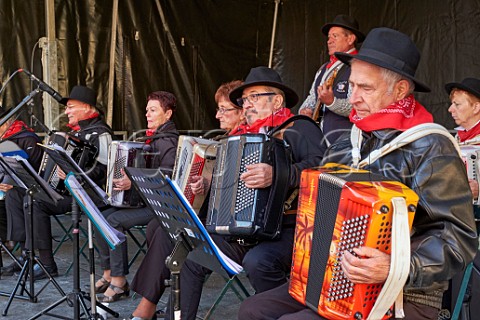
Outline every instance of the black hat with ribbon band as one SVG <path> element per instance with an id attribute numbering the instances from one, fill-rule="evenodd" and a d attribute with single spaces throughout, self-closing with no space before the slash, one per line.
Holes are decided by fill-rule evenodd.
<path id="1" fill-rule="evenodd" d="M 365 38 L 365 36 L 359 29 L 359 25 L 356 19 L 347 15 L 337 15 L 332 22 L 328 23 L 325 24 L 321 29 L 323 33 L 327 36 L 330 29 L 331 28 L 337 26 L 335 27 L 340 27 L 349 30 L 353 33 L 354 33 L 357 38 L 358 43 L 359 42 L 363 42 Z"/>
<path id="2" fill-rule="evenodd" d="M 475 78 L 466 78 L 460 83 L 454 83 L 456 82 L 445 84 L 445 88 L 448 94 L 450 94 L 453 89 L 456 88 L 460 89 L 469 93 L 475 96 L 480 99 L 480 80 Z"/>
<path id="3" fill-rule="evenodd" d="M 283 82 L 279 74 L 274 70 L 270 68 L 262 66 L 260 66 L 251 69 L 244 82 L 244 84 L 238 87 L 232 91 L 229 95 L 229 97 L 232 103 L 238 106 L 240 106 L 237 100 L 242 97 L 243 92 L 246 88 L 254 86 L 265 86 L 274 87 L 282 90 L 285 96 L 286 107 L 290 108 L 294 107 L 297 103 L 299 99 L 297 95 L 294 90 L 283 84 Z"/>
<path id="4" fill-rule="evenodd" d="M 388 28 L 375 28 L 370 31 L 357 55 L 338 52 L 334 53 L 336 57 L 343 62 L 349 64 L 352 59 L 360 60 L 390 70 L 403 76 L 411 80 L 415 85 L 415 91 L 422 92 L 430 92 L 430 88 L 415 78 L 415 74 L 420 60 L 420 53 L 416 46 L 410 38 L 410 37 L 398 31 Z"/>
<path id="5" fill-rule="evenodd" d="M 68 100 L 77 100 L 85 103 L 94 107 L 96 107 L 96 93 L 94 90 L 84 86 L 74 86 L 71 92 L 69 97 L 64 97 L 60 102 L 65 105 L 67 104 Z"/>

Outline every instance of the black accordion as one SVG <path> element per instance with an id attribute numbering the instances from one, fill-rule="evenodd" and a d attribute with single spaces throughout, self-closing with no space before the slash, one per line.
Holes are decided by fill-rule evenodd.
<path id="1" fill-rule="evenodd" d="M 138 207 L 143 205 L 140 196 L 133 187 L 129 190 L 120 190 L 122 191 L 113 190 L 114 186 L 113 179 L 118 179 L 122 177 L 122 169 L 128 167 L 145 168 L 146 166 L 145 143 L 141 142 L 127 141 L 113 141 L 109 148 L 107 168 L 107 174 L 106 191 L 109 196 L 108 200 L 110 205 L 116 207 Z"/>
<path id="2" fill-rule="evenodd" d="M 48 139 L 47 145 L 56 145 L 60 146 L 75 160 L 79 167 L 83 169 L 93 164 L 98 151 L 94 146 L 83 142 L 63 132 L 55 132 Z M 63 180 L 59 178 L 58 174 L 59 166 L 49 157 L 47 153 L 44 153 L 38 174 L 56 191 L 62 195 L 66 190 Z"/>
<path id="3" fill-rule="evenodd" d="M 283 140 L 276 139 L 263 134 L 247 134 L 236 136 L 232 136 L 222 139 L 217 147 L 216 164 L 214 168 L 206 223 L 206 227 L 209 232 L 226 235 L 236 236 L 240 238 L 263 239 L 272 239 L 278 236 L 280 232 L 285 201 L 288 189 L 288 183 L 290 172 L 290 152 Z M 273 166 L 273 179 L 271 187 L 255 189 L 245 187 L 245 183 L 239 178 L 242 173 L 246 171 L 246 166 L 254 163 L 266 163 Z"/>

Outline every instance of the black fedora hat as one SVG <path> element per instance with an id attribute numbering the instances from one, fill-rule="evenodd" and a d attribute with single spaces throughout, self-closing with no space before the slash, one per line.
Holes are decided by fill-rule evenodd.
<path id="1" fill-rule="evenodd" d="M 350 63 L 351 59 L 355 58 L 395 72 L 413 81 L 415 85 L 415 91 L 422 92 L 430 92 L 430 88 L 415 78 L 415 74 L 420 58 L 420 53 L 410 37 L 398 31 L 388 28 L 375 28 L 370 31 L 358 53 L 355 55 L 344 53 L 336 52 L 335 56 L 344 63 Z"/>
<path id="2" fill-rule="evenodd" d="M 450 94 L 453 89 L 456 88 L 463 90 L 475 96 L 480 99 L 480 80 L 475 78 L 466 78 L 460 83 L 451 82 L 453 83 L 448 83 L 444 86 L 448 94 Z"/>
<path id="3" fill-rule="evenodd" d="M 77 100 L 83 102 L 92 106 L 98 109 L 96 105 L 96 92 L 92 89 L 89 88 L 85 86 L 74 86 L 71 92 L 69 97 L 64 97 L 60 102 L 65 105 L 68 101 L 69 100 Z"/>
<path id="4" fill-rule="evenodd" d="M 345 15 L 341 14 L 336 16 L 333 21 L 324 25 L 321 30 L 327 36 L 330 29 L 331 28 L 335 26 L 350 30 L 352 32 L 356 35 L 358 43 L 359 42 L 363 42 L 365 38 L 365 36 L 359 29 L 359 25 L 356 19 L 347 15 Z"/>
<path id="5" fill-rule="evenodd" d="M 297 94 L 290 88 L 284 84 L 279 74 L 274 70 L 270 68 L 262 66 L 260 66 L 251 69 L 245 80 L 244 84 L 238 87 L 232 91 L 229 95 L 229 97 L 232 103 L 238 106 L 240 106 L 236 100 L 241 97 L 244 89 L 254 86 L 268 86 L 277 88 L 283 91 L 285 96 L 286 103 L 286 107 L 291 108 L 295 106 L 299 99 Z"/>

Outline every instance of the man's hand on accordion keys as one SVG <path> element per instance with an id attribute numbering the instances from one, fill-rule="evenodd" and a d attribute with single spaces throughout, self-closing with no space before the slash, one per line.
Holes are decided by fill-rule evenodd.
<path id="1" fill-rule="evenodd" d="M 474 200 L 476 200 L 478 199 L 479 191 L 479 185 L 477 181 L 478 180 L 473 179 L 469 179 L 469 185 L 472 192 L 472 193 Z"/>
<path id="2" fill-rule="evenodd" d="M 122 177 L 117 179 L 113 179 L 112 181 L 113 183 L 113 190 L 117 191 L 128 190 L 131 188 L 131 182 L 129 178 L 125 175 L 124 169 L 121 169 Z"/>
<path id="3" fill-rule="evenodd" d="M 390 255 L 387 254 L 377 249 L 366 247 L 353 248 L 355 255 L 345 250 L 342 259 L 341 266 L 344 273 L 350 281 L 356 284 L 370 284 L 383 283 L 387 278 L 390 267 Z"/>
<path id="4" fill-rule="evenodd" d="M 206 193 L 210 186 L 209 185 L 209 181 L 205 178 L 201 176 L 193 176 L 189 179 L 191 179 L 191 184 L 190 184 L 192 192 L 195 195 L 202 195 Z"/>
<path id="5" fill-rule="evenodd" d="M 57 175 L 60 180 L 64 180 L 66 179 L 66 175 L 63 171 L 58 165 L 57 167 Z"/>
<path id="6" fill-rule="evenodd" d="M 258 163 L 254 164 L 248 165 L 246 167 L 247 171 L 241 174 L 240 179 L 245 182 L 245 186 L 249 188 L 263 188 L 268 187 L 272 184 L 273 176 L 273 171 L 272 166 L 265 163 Z"/>

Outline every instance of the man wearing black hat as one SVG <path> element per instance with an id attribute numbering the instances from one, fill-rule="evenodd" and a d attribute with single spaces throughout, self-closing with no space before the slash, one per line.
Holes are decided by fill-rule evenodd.
<path id="1" fill-rule="evenodd" d="M 416 211 L 410 239 L 411 256 L 409 274 L 403 289 L 405 319 L 437 319 L 442 303 L 442 296 L 448 285 L 448 280 L 466 267 L 476 253 L 478 242 L 472 208 L 472 196 L 469 188 L 464 165 L 453 143 L 444 135 L 431 133 L 385 155 L 367 165 L 365 169 L 393 180 L 401 182 L 413 190 L 420 198 Z M 352 92 L 350 99 L 353 109 L 350 119 L 359 130 L 363 141 L 357 148 L 344 141 L 333 144 L 325 156 L 324 163 L 331 162 L 352 165 L 356 151 L 364 159 L 373 151 L 387 144 L 404 131 L 417 125 L 432 122 L 434 117 L 413 97 L 412 91 L 428 92 L 429 88 L 414 77 L 420 57 L 419 51 L 407 35 L 388 28 L 377 28 L 370 32 L 358 54 L 335 53 L 339 59 L 351 65 L 351 74 L 349 80 Z M 239 319 L 323 319 L 312 310 L 308 309 L 289 295 L 288 284 L 252 297 L 243 302 L 239 312 Z M 347 251 L 343 252 L 341 267 L 345 276 L 354 284 L 375 284 L 385 282 L 390 269 L 390 255 L 369 247 L 353 248 L 354 255 Z"/>
<path id="2" fill-rule="evenodd" d="M 68 125 L 72 130 L 69 134 L 74 138 L 92 146 L 97 150 L 97 155 L 87 154 L 90 158 L 86 167 L 82 168 L 92 180 L 102 187 L 106 180 L 108 148 L 112 140 L 112 131 L 102 118 L 101 113 L 96 104 L 96 91 L 84 86 L 75 86 L 72 90 L 70 97 L 64 98 L 61 102 L 66 105 L 65 114 L 68 118 Z M 55 207 L 41 201 L 35 201 L 33 209 L 35 246 L 39 251 L 40 260 L 53 277 L 58 275 L 58 270 L 52 254 L 51 215 L 63 214 L 71 210 L 72 197 L 64 194 L 64 199 L 60 200 Z M 29 210 L 24 208 L 24 190 L 19 190 L 7 193 L 6 202 L 8 221 L 8 237 L 12 240 L 20 242 L 23 248 L 30 243 L 29 239 L 30 235 L 25 224 Z M 34 268 L 34 280 L 42 279 L 47 276 L 37 264 Z M 65 178 L 65 174 L 60 171 L 59 177 Z M 12 268 L 16 271 L 19 267 L 14 264 Z"/>
<path id="3" fill-rule="evenodd" d="M 219 235 L 212 235 L 212 237 L 222 251 L 236 262 L 242 265 L 252 285 L 256 292 L 262 292 L 286 283 L 290 268 L 294 234 L 296 205 L 296 201 L 292 206 L 292 214 L 284 215 L 280 238 L 273 240 L 258 241 L 258 243 L 242 244 L 233 237 L 226 238 Z M 243 85 L 233 90 L 229 96 L 230 100 L 239 107 L 243 107 L 248 124 L 242 130 L 247 133 L 260 133 L 272 128 L 277 127 L 292 116 L 289 109 L 297 103 L 298 97 L 294 91 L 283 83 L 277 72 L 267 67 L 257 67 L 251 69 Z M 314 122 L 303 119 L 294 122 L 283 135 L 283 140 L 290 146 L 293 160 L 290 166 L 290 174 L 288 187 L 291 191 L 299 186 L 301 170 L 318 165 L 321 161 L 326 147 L 322 138 L 322 132 Z M 207 276 L 211 271 L 187 259 L 182 268 L 180 281 L 181 287 L 181 303 L 182 319 L 195 320 L 203 285 Z M 247 166 L 247 170 L 240 177 L 248 188 L 262 188 L 269 187 L 272 183 L 275 168 L 265 163 L 258 163 Z"/>
<path id="4" fill-rule="evenodd" d="M 309 94 L 299 109 L 299 114 L 304 114 L 314 118 L 321 117 L 320 124 L 328 143 L 333 143 L 345 131 L 350 129 L 352 125 L 348 119 L 351 109 L 347 96 L 349 89 L 348 79 L 350 74 L 350 67 L 335 57 L 334 52 L 345 52 L 353 54 L 357 53 L 355 46 L 364 40 L 365 36 L 359 29 L 358 22 L 352 17 L 345 15 L 339 15 L 330 23 L 325 24 L 322 28 L 322 32 L 328 37 L 327 44 L 330 57 L 329 61 L 322 65 L 317 72 L 311 87 Z"/>

